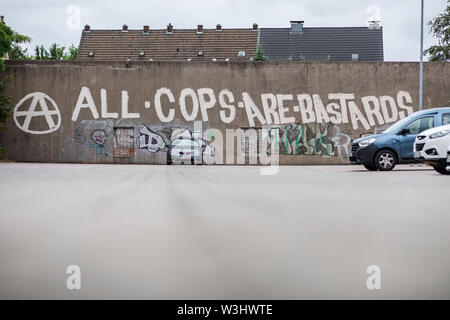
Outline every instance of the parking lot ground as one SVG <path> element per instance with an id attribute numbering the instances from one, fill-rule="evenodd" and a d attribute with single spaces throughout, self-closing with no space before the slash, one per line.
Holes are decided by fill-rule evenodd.
<path id="1" fill-rule="evenodd" d="M 260 167 L 230 166 L 163 166 L 0 163 L 0 298 L 40 298 L 82 299 L 97 298 L 177 299 L 385 299 L 450 298 L 450 180 L 428 167 L 398 166 L 393 172 L 370 172 L 359 166 L 282 166 L 276 175 L 266 176 L 260 174 Z M 77 264 L 81 269 L 82 290 L 67 290 L 66 285 L 66 267 Z M 379 266 L 381 273 L 381 290 L 367 290 L 367 267 L 371 265 Z"/>

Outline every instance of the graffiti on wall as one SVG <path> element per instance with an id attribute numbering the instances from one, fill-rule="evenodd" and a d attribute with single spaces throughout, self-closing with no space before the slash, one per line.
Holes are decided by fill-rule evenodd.
<path id="1" fill-rule="evenodd" d="M 16 105 L 13 112 L 13 116 L 16 126 L 21 130 L 27 133 L 34 134 L 45 134 L 53 132 L 59 129 L 61 122 L 61 115 L 57 105 L 56 105 L 55 101 L 46 94 L 41 92 L 35 92 L 28 94 L 19 101 Z M 42 123 L 38 123 L 40 119 Z M 51 109 L 48 109 L 50 105 Z"/>
<path id="2" fill-rule="evenodd" d="M 108 149 L 108 133 L 111 133 L 113 128 L 113 122 L 108 120 L 83 120 L 75 127 L 71 138 L 64 140 L 62 148 L 62 160 L 79 159 L 80 162 L 84 156 L 91 161 L 102 162 L 105 158 L 109 156 Z"/>
<path id="3" fill-rule="evenodd" d="M 181 90 L 177 101 L 172 91 L 168 88 L 160 88 L 155 91 L 152 109 L 150 101 L 145 101 L 145 112 L 153 112 L 163 124 L 174 121 L 176 112 L 180 112 L 185 122 L 191 122 L 200 118 L 203 122 L 208 122 L 210 112 L 217 112 L 221 121 L 226 124 L 232 123 L 235 119 L 238 112 L 245 112 L 249 126 L 254 127 L 258 125 L 285 125 L 298 122 L 305 124 L 315 123 L 322 124 L 330 123 L 335 125 L 350 124 L 353 130 L 361 129 L 368 130 L 373 127 L 392 123 L 407 116 L 413 112 L 411 93 L 404 91 L 398 91 L 396 96 L 363 96 L 357 100 L 355 93 L 330 93 L 325 96 L 304 93 L 298 94 L 285 94 L 263 93 L 256 99 L 247 92 L 243 92 L 237 96 L 227 89 L 220 90 L 218 94 L 211 88 L 200 88 L 196 90 L 189 88 L 185 88 Z M 27 95 L 19 101 L 14 110 L 14 118 L 17 126 L 22 130 L 31 134 L 44 134 L 54 132 L 59 128 L 61 121 L 61 116 L 55 102 L 47 94 L 36 92 Z M 100 89 L 101 108 L 99 113 L 90 89 L 86 87 L 82 87 L 72 114 L 71 120 L 75 122 L 83 111 L 83 117 L 90 116 L 95 120 L 100 119 L 119 119 L 119 112 L 108 112 L 107 95 L 106 89 Z M 122 91 L 120 119 L 141 119 L 142 113 L 129 110 L 129 96 L 127 91 Z M 30 130 L 31 119 L 42 116 L 47 122 L 47 127 L 43 130 Z M 146 136 L 152 136 L 151 142 L 162 142 L 156 135 L 147 129 Z M 21 107 L 27 100 L 32 100 L 29 108 L 25 110 Z M 35 110 L 39 103 L 41 111 Z M 153 143 L 148 143 L 151 152 Z M 46 101 L 52 106 L 50 110 Z M 25 118 L 22 122 L 18 118 Z M 177 108 L 173 105 L 178 103 Z"/>
<path id="4" fill-rule="evenodd" d="M 168 144 L 167 137 L 163 133 L 159 132 L 155 132 L 151 129 L 144 125 L 140 125 L 137 129 L 139 136 L 137 140 L 137 145 L 139 149 L 144 149 L 150 152 L 167 151 Z"/>
<path id="5" fill-rule="evenodd" d="M 107 136 L 104 130 L 94 130 L 91 135 L 91 139 L 94 143 L 90 143 L 89 139 L 85 139 L 86 145 L 90 148 L 95 148 L 96 150 L 96 154 L 99 155 L 107 155 L 105 141 L 106 143 L 107 137 Z"/>
<path id="6" fill-rule="evenodd" d="M 315 123 L 310 125 L 302 124 L 290 124 L 283 127 L 276 127 L 269 130 L 268 145 L 268 153 L 270 154 L 277 150 L 282 154 L 289 155 L 314 155 L 346 157 L 348 152 L 348 146 L 351 142 L 351 138 L 347 134 L 341 133 L 339 127 L 328 123 L 324 125 Z M 279 149 L 274 148 L 279 146 Z"/>
<path id="7" fill-rule="evenodd" d="M 206 134 L 201 125 L 195 130 L 195 126 L 191 126 L 183 124 L 179 121 L 171 124 L 171 126 L 163 124 L 148 125 L 131 121 L 124 122 L 108 120 L 82 120 L 74 129 L 72 137 L 64 140 L 62 150 L 62 161 L 69 161 L 74 159 L 81 162 L 113 162 L 115 158 L 133 158 L 137 156 L 142 160 L 151 156 L 152 161 L 165 161 L 161 154 L 162 153 L 167 155 L 176 140 L 195 140 L 195 144 L 199 146 L 203 155 L 207 154 L 210 158 L 215 156 L 215 148 L 209 144 L 212 137 Z M 151 155 L 156 153 L 160 154 L 153 156 Z"/>
<path id="8" fill-rule="evenodd" d="M 106 140 L 106 133 L 102 130 L 94 130 L 91 135 L 91 139 L 98 145 L 104 145 L 104 144 Z"/>
<path id="9" fill-rule="evenodd" d="M 162 125 L 157 125 L 149 127 L 140 124 L 137 128 L 139 135 L 136 141 L 138 149 L 145 150 L 153 153 L 159 151 L 168 152 L 172 144 L 177 140 L 194 140 L 201 146 L 204 153 L 206 152 L 211 155 L 215 153 L 214 149 L 210 144 L 210 140 L 203 135 L 203 130 L 197 131 L 192 128 L 182 127 L 173 127 Z"/>
<path id="10" fill-rule="evenodd" d="M 122 127 L 123 128 L 114 128 L 113 154 L 114 158 L 129 158 L 133 157 L 134 153 L 134 127 L 130 127 L 126 128 Z"/>
<path id="11" fill-rule="evenodd" d="M 284 94 L 264 93 L 253 97 L 247 92 L 236 95 L 226 88 L 216 92 L 211 88 L 200 88 L 196 90 L 189 88 L 181 89 L 177 96 L 170 88 L 158 88 L 150 101 L 144 101 L 144 110 L 139 112 L 136 102 L 131 109 L 129 103 L 130 98 L 127 91 L 121 91 L 121 112 L 112 112 L 108 109 L 106 89 L 100 89 L 99 99 L 94 99 L 93 94 L 88 87 L 82 87 L 70 119 L 76 122 L 81 114 L 84 119 L 79 124 L 74 134 L 73 141 L 96 150 L 97 159 L 108 155 L 108 134 L 112 137 L 109 149 L 114 156 L 133 157 L 136 150 L 152 153 L 169 152 L 174 141 L 184 139 L 196 140 L 202 146 L 203 152 L 215 153 L 208 140 L 203 137 L 203 131 L 196 131 L 188 125 L 172 125 L 175 121 L 191 123 L 200 119 L 207 124 L 211 113 L 215 112 L 223 123 L 230 124 L 235 120 L 238 113 L 245 114 L 250 128 L 259 126 L 270 127 L 268 153 L 278 150 L 284 155 L 316 155 L 328 157 L 336 156 L 345 161 L 351 139 L 348 134 L 341 131 L 341 125 L 351 130 L 368 131 L 372 128 L 386 126 L 411 114 L 413 110 L 411 93 L 399 90 L 395 96 L 363 96 L 358 99 L 354 93 L 331 93 L 325 95 L 301 93 L 297 94 Z M 16 124 L 22 131 L 31 134 L 44 134 L 54 132 L 61 126 L 61 114 L 54 100 L 43 92 L 35 92 L 27 95 L 19 101 L 15 107 L 13 116 Z M 143 112 L 151 112 L 160 120 L 160 124 L 149 126 L 141 122 Z M 122 121 L 130 121 L 130 126 L 122 135 L 118 136 L 110 124 Z M 181 113 L 182 120 L 177 120 L 176 113 Z M 100 100 L 100 108 L 94 103 Z M 40 123 L 36 125 L 36 118 L 40 118 Z M 103 127 L 107 122 L 108 130 Z M 146 113 L 145 117 L 152 116 Z"/>
<path id="12" fill-rule="evenodd" d="M 239 109 L 244 109 L 250 127 L 257 125 L 281 125 L 298 122 L 305 124 L 314 123 L 351 124 L 353 129 L 358 129 L 362 126 L 366 130 L 374 126 L 394 122 L 407 116 L 413 112 L 411 93 L 404 91 L 398 91 L 396 96 L 362 96 L 359 100 L 354 93 L 330 93 L 324 97 L 318 94 L 282 94 L 266 93 L 260 94 L 259 99 L 255 99 L 247 92 L 242 92 L 239 96 L 239 100 L 229 89 L 221 89 L 218 94 L 211 88 L 200 88 L 196 90 L 187 87 L 181 90 L 177 101 L 171 89 L 163 87 L 156 90 L 152 110 L 150 101 L 145 101 L 146 112 L 154 112 L 161 122 L 168 123 L 175 119 L 176 109 L 178 109 L 185 121 L 191 122 L 201 117 L 201 121 L 209 121 L 209 113 L 218 108 L 219 118 L 223 123 L 228 124 L 233 122 Z M 94 119 L 104 118 L 119 119 L 119 112 L 109 112 L 106 100 L 107 93 L 106 89 L 100 89 L 101 112 L 99 113 L 94 101 L 91 91 L 87 86 L 82 88 L 72 115 L 72 121 L 77 121 L 80 111 L 84 109 L 88 109 Z M 121 119 L 141 118 L 141 112 L 129 112 L 129 96 L 127 91 L 122 91 Z M 173 104 L 178 104 L 177 108 Z"/>
<path id="13" fill-rule="evenodd" d="M 350 136 L 346 134 L 341 132 L 340 128 L 337 126 L 332 126 L 334 127 L 330 130 L 331 134 L 331 140 L 334 144 L 335 151 L 336 155 L 340 157 L 341 159 L 346 161 L 348 160 L 349 146 L 351 142 L 351 140 Z"/>

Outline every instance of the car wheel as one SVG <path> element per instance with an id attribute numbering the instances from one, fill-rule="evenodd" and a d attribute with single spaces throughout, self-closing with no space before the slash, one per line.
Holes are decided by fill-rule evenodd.
<path id="1" fill-rule="evenodd" d="M 378 168 L 374 165 L 370 165 L 364 164 L 364 166 L 367 170 L 372 171 L 376 171 L 377 169 Z"/>
<path id="2" fill-rule="evenodd" d="M 441 174 L 446 175 L 450 175 L 450 172 L 446 170 L 446 165 L 445 163 L 443 164 L 437 164 L 433 165 L 434 170 Z"/>
<path id="3" fill-rule="evenodd" d="M 394 153 L 392 151 L 388 150 L 382 150 L 377 153 L 377 154 L 375 158 L 375 167 L 381 171 L 389 171 L 393 169 L 395 167 L 396 163 L 396 157 Z"/>

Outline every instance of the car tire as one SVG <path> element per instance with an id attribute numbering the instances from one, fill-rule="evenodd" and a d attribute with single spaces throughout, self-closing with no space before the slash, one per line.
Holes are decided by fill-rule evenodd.
<path id="1" fill-rule="evenodd" d="M 378 170 L 383 171 L 390 171 L 395 167 L 396 163 L 396 156 L 393 151 L 385 149 L 383 149 L 378 152 L 375 157 L 375 165 Z"/>
<path id="2" fill-rule="evenodd" d="M 434 164 L 433 166 L 434 170 L 441 174 L 446 175 L 450 175 L 450 172 L 446 170 L 446 165 L 447 167 L 446 163 L 442 164 Z"/>
<path id="3" fill-rule="evenodd" d="M 375 171 L 378 170 L 376 166 L 374 165 L 370 165 L 364 164 L 364 166 L 367 170 L 371 171 Z"/>

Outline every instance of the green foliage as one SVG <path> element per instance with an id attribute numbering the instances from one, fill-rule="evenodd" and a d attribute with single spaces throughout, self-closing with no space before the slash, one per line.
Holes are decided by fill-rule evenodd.
<path id="1" fill-rule="evenodd" d="M 43 45 L 34 47 L 34 56 L 28 54 L 28 50 L 21 47 L 21 44 L 28 43 L 32 40 L 30 37 L 22 35 L 16 32 L 4 23 L 0 23 L 0 70 L 4 70 L 5 66 L 4 63 L 4 59 L 19 60 L 64 60 L 68 61 L 76 59 L 78 52 L 78 48 L 72 45 L 68 48 L 65 47 L 56 43 L 52 44 L 48 50 Z"/>
<path id="2" fill-rule="evenodd" d="M 34 59 L 37 60 L 46 60 L 50 59 L 50 57 L 49 53 L 42 44 L 41 46 L 36 46 L 35 49 L 35 54 Z"/>
<path id="3" fill-rule="evenodd" d="M 32 41 L 28 36 L 21 35 L 10 28 L 10 27 L 3 23 L 0 23 L 0 70 L 4 70 L 5 66 L 3 60 L 8 57 L 8 58 L 13 59 L 17 57 L 23 57 L 27 56 L 26 54 L 26 50 L 23 49 L 18 45 Z"/>
<path id="4" fill-rule="evenodd" d="M 11 58 L 22 57 L 26 56 L 26 51 L 20 47 L 20 44 L 32 41 L 29 37 L 20 34 L 14 31 L 8 26 L 2 22 L 0 24 L 0 71 L 5 69 L 4 59 Z M 7 75 L 0 83 L 0 131 L 6 128 L 7 122 L 12 113 L 13 109 L 11 102 L 12 97 L 4 95 L 8 82 L 13 78 L 13 75 Z M 4 147 L 0 146 L 0 159 L 6 158 L 6 151 Z"/>
<path id="5" fill-rule="evenodd" d="M 430 55 L 429 61 L 446 61 L 450 59 L 450 46 L 449 42 L 450 36 L 450 0 L 447 0 L 447 7 L 445 11 L 437 17 L 429 22 L 428 24 L 430 27 L 430 33 L 432 33 L 434 37 L 438 39 L 438 44 L 431 47 L 424 51 L 424 54 Z"/>
<path id="6" fill-rule="evenodd" d="M 63 58 L 66 60 L 70 61 L 71 60 L 75 60 L 78 54 L 78 48 L 76 47 L 72 44 L 68 49 L 68 50 L 67 54 L 66 52 Z"/>
<path id="7" fill-rule="evenodd" d="M 68 61 L 75 60 L 77 56 L 78 52 L 78 48 L 72 45 L 66 51 L 66 47 L 53 43 L 48 50 L 43 46 L 35 46 L 35 56 L 31 58 L 38 60 L 64 60 Z"/>
<path id="8" fill-rule="evenodd" d="M 65 47 L 59 45 L 55 43 L 50 46 L 49 51 L 50 56 L 50 60 L 62 60 L 64 55 Z"/>
<path id="9" fill-rule="evenodd" d="M 267 58 L 264 54 L 262 47 L 262 45 L 260 44 L 258 44 L 257 51 L 254 59 L 252 60 L 257 61 L 266 61 L 267 59 Z"/>
<path id="10" fill-rule="evenodd" d="M 14 33 L 11 28 L 2 23 L 0 23 L 0 70 L 4 70 L 5 67 L 3 59 L 8 53 L 11 49 L 11 47 L 13 43 L 13 39 Z"/>
<path id="11" fill-rule="evenodd" d="M 11 98 L 13 97 L 7 96 L 3 94 L 6 89 L 8 82 L 13 79 L 13 75 L 8 75 L 4 80 L 0 82 L 0 130 L 3 130 L 6 126 L 7 121 L 8 119 L 11 115 L 13 108 L 11 104 Z"/>
<path id="12" fill-rule="evenodd" d="M 0 147 L 0 160 L 5 159 L 6 159 L 7 153 L 5 148 L 1 146 Z"/>
<path id="13" fill-rule="evenodd" d="M 4 80 L 0 82 L 0 131 L 4 130 L 6 127 L 7 122 L 13 111 L 13 106 L 11 105 L 11 101 L 12 97 L 8 96 L 6 96 L 3 94 L 6 88 L 9 81 L 15 76 L 11 75 L 10 75 L 4 78 Z M 0 159 L 5 159 L 6 157 L 6 150 L 4 147 L 0 146 Z"/>
<path id="14" fill-rule="evenodd" d="M 9 59 L 12 60 L 31 60 L 32 58 L 29 54 L 28 56 L 28 51 L 27 49 L 23 49 L 21 46 L 17 45 L 13 45 L 11 50 L 9 54 Z"/>
<path id="15" fill-rule="evenodd" d="M 30 37 L 23 35 L 20 34 L 14 31 L 13 32 L 13 40 L 12 38 L 13 44 L 22 44 L 31 42 L 32 39 Z"/>

